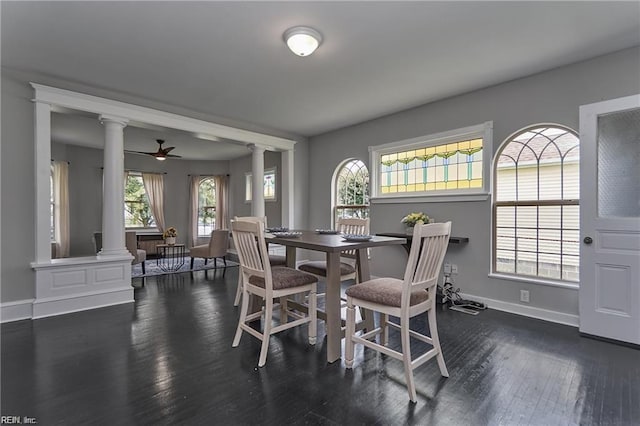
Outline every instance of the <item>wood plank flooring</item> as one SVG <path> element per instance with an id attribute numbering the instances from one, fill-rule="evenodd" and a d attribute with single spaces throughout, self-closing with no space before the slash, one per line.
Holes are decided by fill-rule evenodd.
<path id="1" fill-rule="evenodd" d="M 245 333 L 238 348 L 230 347 L 237 322 L 237 308 L 233 307 L 238 268 L 229 268 L 223 278 L 221 270 L 161 276 L 134 280 L 136 303 L 32 321 L 21 321 L 1 325 L 1 416 L 34 416 L 39 425 L 115 425 L 350 424 L 491 425 L 640 425 L 640 350 L 578 336 L 577 329 L 490 310 L 475 317 L 447 310 L 438 311 L 440 337 L 450 377 L 442 378 L 434 360 L 416 370 L 417 404 L 409 403 L 401 362 L 357 346 L 354 370 L 346 370 L 341 361 L 327 365 L 323 337 L 325 328 L 319 323 L 319 343 L 314 347 L 306 343 L 306 328 L 295 328 L 272 338 L 266 366 L 258 370 L 259 341 Z M 418 319 L 414 326 L 425 329 L 425 320 Z M 397 336 L 392 334 L 391 345 L 398 346 Z M 415 352 L 426 348 L 416 343 Z"/>

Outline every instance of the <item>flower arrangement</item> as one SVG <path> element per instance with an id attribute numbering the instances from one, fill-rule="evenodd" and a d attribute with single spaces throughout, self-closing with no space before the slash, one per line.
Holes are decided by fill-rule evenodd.
<path id="1" fill-rule="evenodd" d="M 417 224 L 421 224 L 428 223 L 429 221 L 429 217 L 425 214 L 422 212 L 415 212 L 407 215 L 400 221 L 411 228 Z"/>
<path id="2" fill-rule="evenodd" d="M 175 227 L 168 227 L 163 233 L 163 238 L 173 238 L 177 237 L 177 231 Z"/>

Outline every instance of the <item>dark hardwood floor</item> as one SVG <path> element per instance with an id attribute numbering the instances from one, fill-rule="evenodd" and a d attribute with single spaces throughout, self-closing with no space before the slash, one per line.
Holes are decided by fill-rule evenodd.
<path id="1" fill-rule="evenodd" d="M 38 320 L 3 324 L 1 328 L 1 416 L 34 416 L 39 425 L 106 425 L 291 424 L 552 425 L 640 425 L 640 350 L 578 336 L 577 329 L 490 310 L 475 317 L 447 310 L 438 310 L 440 336 L 450 378 L 441 378 L 435 359 L 416 370 L 417 404 L 409 403 L 401 362 L 357 346 L 354 370 L 348 371 L 341 362 L 327 365 L 322 338 L 325 329 L 319 324 L 319 343 L 314 347 L 306 343 L 306 328 L 295 328 L 272 338 L 266 366 L 258 370 L 259 341 L 245 333 L 238 348 L 231 347 L 238 311 L 232 304 L 237 280 L 237 268 L 229 268 L 223 278 L 221 270 L 170 275 L 147 278 L 144 286 L 135 290 L 135 303 Z M 424 321 L 418 320 L 415 326 L 425 328 Z M 392 333 L 392 345 L 399 343 Z M 133 282 L 140 287 L 141 278 Z"/>

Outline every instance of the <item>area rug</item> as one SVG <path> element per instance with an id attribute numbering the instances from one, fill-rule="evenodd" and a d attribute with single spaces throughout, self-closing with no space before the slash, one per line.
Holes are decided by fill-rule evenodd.
<path id="1" fill-rule="evenodd" d="M 214 269 L 214 260 L 211 258 L 205 266 L 203 258 L 196 258 L 194 261 L 194 266 L 192 270 L 190 267 L 190 257 L 185 257 L 184 264 L 177 271 L 164 271 L 159 267 L 156 259 L 150 259 L 145 262 L 145 268 L 146 272 L 143 276 L 141 264 L 132 265 L 132 278 L 153 276 L 160 275 L 203 270 Z M 239 265 L 233 261 L 227 260 L 227 267 L 236 267 Z M 218 268 L 224 268 L 224 262 L 220 259 L 216 259 Z"/>

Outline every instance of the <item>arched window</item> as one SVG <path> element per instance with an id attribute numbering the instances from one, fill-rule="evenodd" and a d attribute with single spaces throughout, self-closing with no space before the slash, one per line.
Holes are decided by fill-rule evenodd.
<path id="1" fill-rule="evenodd" d="M 519 132 L 507 140 L 498 152 L 494 165 L 493 222 L 493 272 L 534 277 L 541 279 L 577 282 L 579 277 L 579 140 L 575 132 L 563 127 L 538 125 Z"/>
<path id="2" fill-rule="evenodd" d="M 215 228 L 216 216 L 216 189 L 214 177 L 203 177 L 200 181 L 198 187 L 198 216 L 197 225 L 198 237 L 208 237 Z"/>
<path id="3" fill-rule="evenodd" d="M 334 177 L 334 212 L 333 219 L 335 224 L 338 218 L 349 217 L 365 218 L 369 217 L 369 173 L 367 167 L 362 161 L 353 159 L 347 161 L 337 168 Z"/>

